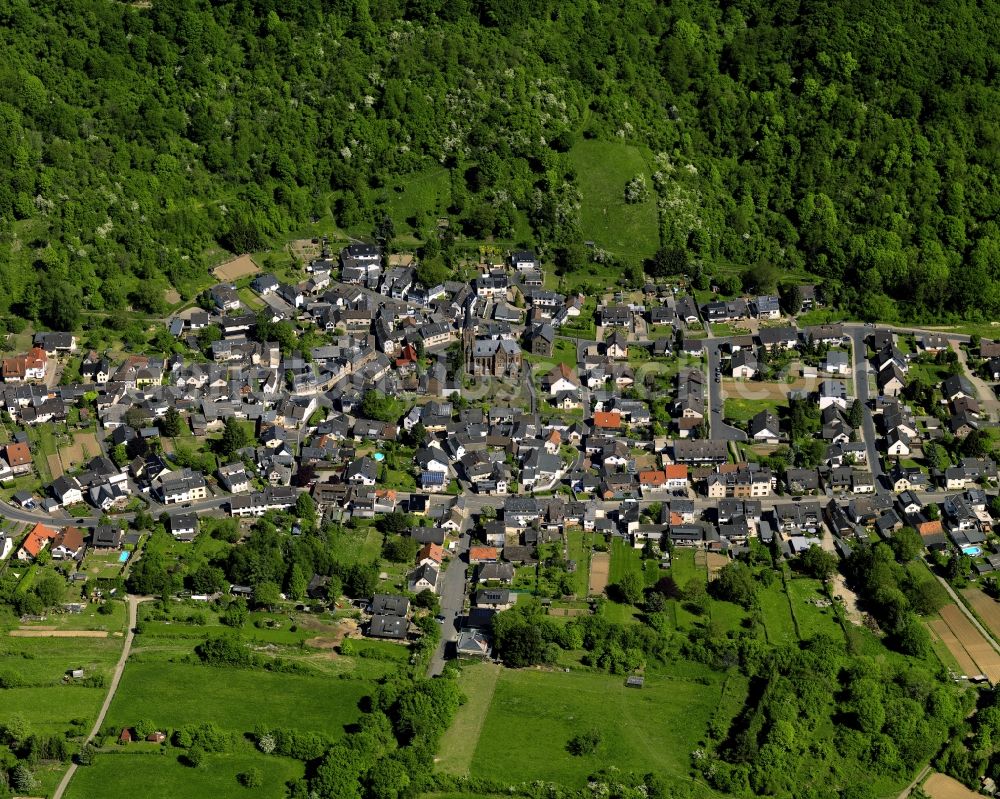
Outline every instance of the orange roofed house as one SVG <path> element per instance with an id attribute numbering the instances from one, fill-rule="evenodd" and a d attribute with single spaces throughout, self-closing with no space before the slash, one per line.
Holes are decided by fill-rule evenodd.
<path id="1" fill-rule="evenodd" d="M 482 546 L 475 546 L 470 548 L 469 553 L 469 560 L 470 564 L 485 563 L 493 563 L 499 560 L 498 551 L 496 547 Z"/>
<path id="2" fill-rule="evenodd" d="M 418 566 L 427 563 L 432 563 L 439 566 L 443 562 L 444 556 L 444 548 L 437 544 L 431 543 L 427 543 L 417 552 L 416 562 Z"/>
<path id="3" fill-rule="evenodd" d="M 621 426 L 621 414 L 616 411 L 606 412 L 608 411 L 599 411 L 594 413 L 594 426 L 599 429 L 610 430 L 618 430 Z"/>
<path id="4" fill-rule="evenodd" d="M 641 489 L 645 492 L 665 490 L 666 484 L 666 473 L 662 470 L 639 471 L 639 484 Z"/>
<path id="5" fill-rule="evenodd" d="M 33 464 L 32 457 L 29 446 L 25 443 L 13 443 L 5 446 L 3 451 L 4 457 L 15 475 L 25 474 L 31 471 Z"/>
<path id="6" fill-rule="evenodd" d="M 34 560 L 38 555 L 57 535 L 56 531 L 39 522 L 28 534 L 17 554 L 17 558 L 23 561 Z"/>
<path id="7" fill-rule="evenodd" d="M 687 490 L 689 482 L 688 466 L 681 464 L 672 464 L 664 467 L 665 481 L 665 487 L 669 490 Z"/>
<path id="8" fill-rule="evenodd" d="M 945 535 L 941 520 L 924 521 L 916 526 L 916 528 L 923 542 L 924 546 L 930 549 L 939 549 L 944 548 L 947 544 L 947 539 Z"/>

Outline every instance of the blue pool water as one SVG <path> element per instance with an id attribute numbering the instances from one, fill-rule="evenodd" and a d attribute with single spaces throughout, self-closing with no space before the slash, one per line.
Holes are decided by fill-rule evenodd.
<path id="1" fill-rule="evenodd" d="M 976 557 L 982 554 L 982 549 L 977 546 L 967 546 L 962 548 L 962 552 L 966 555 L 973 557 Z"/>
<path id="2" fill-rule="evenodd" d="M 375 461 L 380 462 L 384 460 L 384 454 L 380 452 L 375 452 L 372 457 Z"/>
<path id="3" fill-rule="evenodd" d="M 119 558 L 119 562 L 123 563 L 127 562 L 130 556 L 130 552 L 122 552 Z"/>

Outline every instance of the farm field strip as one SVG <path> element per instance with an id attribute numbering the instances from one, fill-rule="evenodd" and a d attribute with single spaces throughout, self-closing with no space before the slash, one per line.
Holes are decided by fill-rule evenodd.
<path id="1" fill-rule="evenodd" d="M 969 654 L 961 644 L 943 619 L 935 619 L 929 622 L 929 626 L 942 642 L 958 663 L 960 671 L 967 675 L 977 674 L 979 670 Z"/>
<path id="2" fill-rule="evenodd" d="M 249 255 L 245 255 L 215 267 L 212 272 L 216 278 L 221 281 L 234 281 L 242 277 L 255 274 L 260 271 L 260 267 L 255 263 Z"/>
<path id="3" fill-rule="evenodd" d="M 944 607 L 940 612 L 940 616 L 969 657 L 973 660 L 977 668 L 975 673 L 980 673 L 986 676 L 994 683 L 1000 681 L 1000 656 L 965 616 L 957 606 L 953 604 Z M 957 655 L 956 651 L 951 650 Z"/>
<path id="4" fill-rule="evenodd" d="M 589 580 L 589 593 L 592 595 L 599 595 L 603 593 L 609 582 L 610 566 L 610 554 L 606 552 L 595 552 L 591 560 L 591 564 Z"/>
<path id="5" fill-rule="evenodd" d="M 985 627 L 996 637 L 1000 637 L 1000 603 L 984 593 L 981 589 L 970 587 L 960 591 L 963 597 L 971 607 L 975 614 L 979 616 Z"/>
<path id="6" fill-rule="evenodd" d="M 983 795 L 972 791 L 954 779 L 940 773 L 934 773 L 924 782 L 923 791 L 933 799 L 978 799 Z"/>

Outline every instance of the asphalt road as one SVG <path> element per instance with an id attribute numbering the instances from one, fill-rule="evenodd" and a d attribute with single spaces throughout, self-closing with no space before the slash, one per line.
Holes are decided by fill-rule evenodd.
<path id="1" fill-rule="evenodd" d="M 71 517 L 49 513 L 39 508 L 31 510 L 14 506 L 0 500 L 0 515 L 13 521 L 32 524 L 40 522 L 55 529 L 71 526 L 97 526 L 104 515 L 92 515 Z M 153 502 L 148 511 L 154 518 L 164 511 L 173 512 L 181 511 L 205 514 L 220 510 L 229 504 L 230 495 L 224 495 L 190 503 L 186 508 L 183 504 L 162 505 Z M 114 514 L 113 519 L 130 521 L 135 517 L 134 513 Z"/>
<path id="2" fill-rule="evenodd" d="M 867 351 L 865 337 L 869 329 L 862 326 L 845 326 L 851 337 L 854 362 L 853 371 L 856 398 L 863 403 L 863 421 L 862 432 L 867 451 L 868 462 L 874 478 L 877 489 L 881 492 L 889 490 L 882 483 L 881 477 L 884 473 L 877 444 L 877 436 L 872 413 L 868 404 L 870 399 L 868 375 L 869 365 L 866 357 Z"/>
<path id="3" fill-rule="evenodd" d="M 716 369 L 721 367 L 721 357 L 720 346 L 726 343 L 728 339 L 716 338 L 706 339 L 706 348 L 708 356 L 708 373 L 707 377 L 708 393 L 708 401 L 710 416 L 710 437 L 717 440 L 746 441 L 747 437 L 745 432 L 724 422 L 724 395 L 721 381 L 716 383 Z"/>
<path id="4" fill-rule="evenodd" d="M 470 536 L 467 532 L 462 535 L 454 555 L 440 577 L 438 594 L 441 607 L 440 614 L 444 617 L 441 626 L 442 635 L 441 640 L 428 668 L 428 677 L 440 675 L 444 668 L 446 651 L 450 643 L 457 640 L 459 628 L 458 619 L 463 614 L 466 590 L 466 572 L 468 564 L 468 551 L 470 543 Z"/>

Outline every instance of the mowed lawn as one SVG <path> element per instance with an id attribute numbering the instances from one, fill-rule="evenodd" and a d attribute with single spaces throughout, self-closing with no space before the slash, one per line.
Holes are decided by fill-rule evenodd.
<path id="1" fill-rule="evenodd" d="M 470 663 L 463 666 L 457 682 L 466 699 L 458 711 L 453 722 L 442 738 L 436 766 L 442 771 L 462 776 L 468 775 L 484 723 L 491 706 L 499 677 L 503 670 L 501 666 L 491 663 Z"/>
<path id="2" fill-rule="evenodd" d="M 720 697 L 720 683 L 707 673 L 711 682 L 707 685 L 648 675 L 643 689 L 625 688 L 623 677 L 581 672 L 564 673 L 529 670 L 503 670 L 472 761 L 472 775 L 516 781 L 548 780 L 576 788 L 585 786 L 589 773 L 610 766 L 640 773 L 651 771 L 682 781 L 688 771 L 690 754 L 706 731 L 707 722 Z M 596 753 L 579 757 L 570 755 L 565 746 L 574 735 L 591 729 L 598 729 L 603 739 Z"/>
<path id="3" fill-rule="evenodd" d="M 187 724 L 211 721 L 224 728 L 241 733 L 251 731 L 259 724 L 319 732 L 334 736 L 342 735 L 345 725 L 353 723 L 360 717 L 359 700 L 371 692 L 371 683 L 358 679 L 333 679 L 321 674 L 314 676 L 219 668 L 189 664 L 151 661 L 128 663 L 107 719 L 111 726 L 126 726 L 147 718 L 160 727 L 174 728 Z"/>
<path id="4" fill-rule="evenodd" d="M 63 683 L 62 678 L 70 668 L 83 668 L 86 676 L 102 675 L 108 680 L 119 656 L 123 641 L 119 638 L 98 639 L 92 638 L 8 638 L 3 641 L 0 671 L 20 679 L 24 687 L 5 689 L 3 693 L 3 711 L 9 715 L 20 714 L 30 721 L 33 732 L 57 734 L 66 731 L 74 719 L 85 719 L 89 725 L 95 719 L 107 691 L 106 687 L 83 687 L 79 684 Z"/>
<path id="5" fill-rule="evenodd" d="M 652 179 L 653 170 L 647 160 L 648 153 L 639 148 L 622 143 L 582 140 L 573 147 L 568 156 L 577 172 L 578 184 L 582 194 L 581 213 L 581 225 L 586 237 L 595 241 L 596 245 L 617 254 L 636 259 L 651 258 L 659 246 L 659 230 L 654 187 Z M 645 175 L 650 198 L 641 203 L 625 204 L 625 184 L 639 174 Z"/>
<path id="6" fill-rule="evenodd" d="M 165 754 L 109 754 L 98 755 L 91 766 L 78 769 L 65 795 L 67 799 L 114 799 L 140 796 L 144 799 L 203 799 L 207 797 L 245 797 L 249 799 L 282 799 L 286 794 L 285 782 L 302 776 L 303 764 L 289 758 L 261 755 L 248 746 L 235 753 L 206 754 L 204 764 L 195 770 L 177 761 L 183 750 L 168 749 Z M 237 775 L 255 766 L 263 776 L 260 787 L 249 789 L 237 783 Z"/>
<path id="7" fill-rule="evenodd" d="M 594 534 L 578 528 L 574 528 L 567 531 L 569 559 L 576 561 L 576 570 L 573 575 L 574 592 L 578 598 L 586 598 L 589 592 L 589 564 Z"/>

